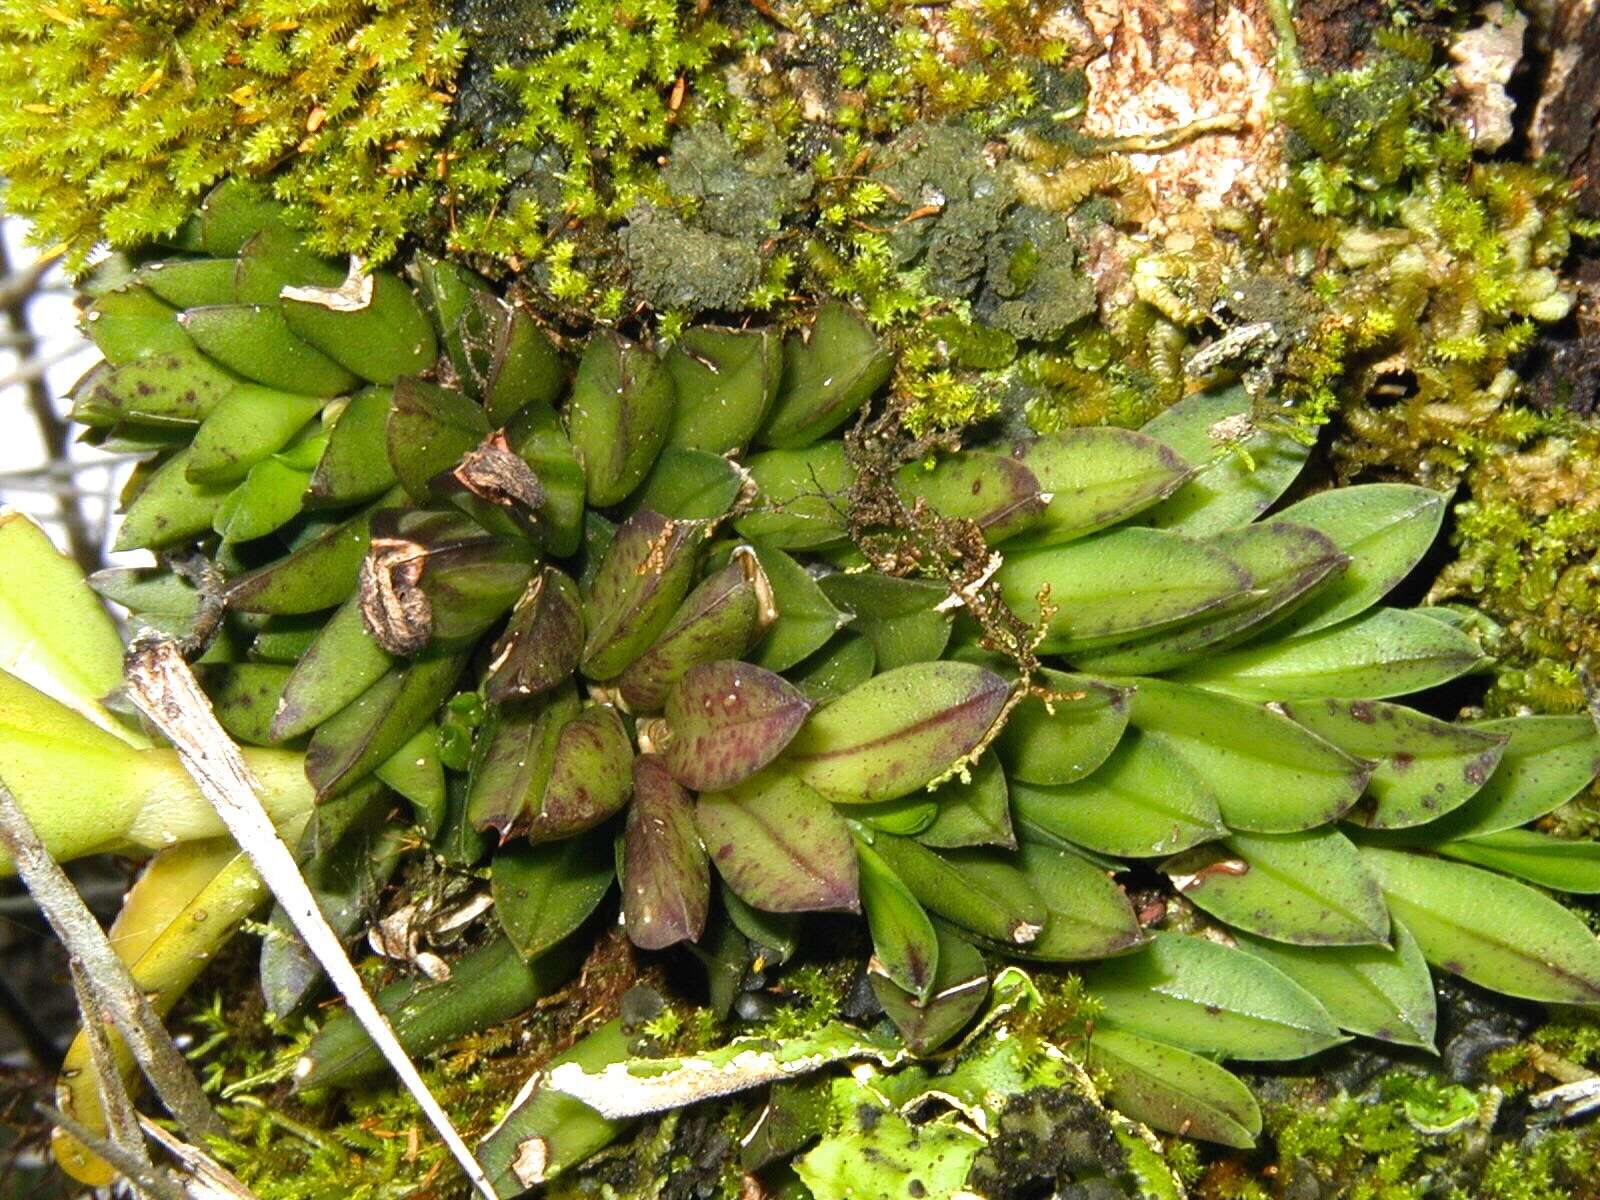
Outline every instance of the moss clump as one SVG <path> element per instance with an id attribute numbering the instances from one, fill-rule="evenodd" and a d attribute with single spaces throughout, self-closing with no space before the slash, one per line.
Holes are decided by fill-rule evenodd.
<path id="1" fill-rule="evenodd" d="M 65 253 L 75 268 L 100 240 L 129 247 L 175 234 L 210 186 L 229 174 L 264 175 L 277 169 L 276 189 L 314 219 L 316 248 L 384 257 L 433 210 L 438 142 L 449 116 L 452 84 L 464 51 L 464 42 L 429 1 L 401 4 L 360 0 L 233 0 L 195 5 L 64 0 L 53 5 L 11 0 L 0 7 L 0 122 L 0 173 L 7 179 L 6 207 L 33 220 L 39 240 Z"/>

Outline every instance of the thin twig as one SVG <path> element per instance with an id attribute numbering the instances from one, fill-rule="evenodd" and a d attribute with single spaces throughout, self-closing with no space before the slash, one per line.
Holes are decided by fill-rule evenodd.
<path id="1" fill-rule="evenodd" d="M 9 788 L 0 780 L 0 840 L 59 940 L 88 976 L 93 988 L 160 1098 L 192 1138 L 208 1135 L 227 1136 L 226 1128 L 215 1114 L 190 1068 L 129 971 L 110 946 L 108 938 L 61 868 L 51 857 Z"/>
<path id="2" fill-rule="evenodd" d="M 104 1014 L 85 973 L 76 961 L 70 964 L 70 973 L 80 1012 L 82 1033 L 87 1042 L 105 1117 L 110 1140 L 148 1169 L 153 1169 L 139 1125 L 138 1115 L 124 1083 L 106 1032 Z"/>
<path id="3" fill-rule="evenodd" d="M 192 1200 L 187 1190 L 167 1171 L 153 1166 L 142 1144 L 137 1157 L 49 1104 L 39 1103 L 35 1108 L 48 1120 L 66 1131 L 122 1173 L 131 1183 L 161 1200 Z"/>
<path id="4" fill-rule="evenodd" d="M 416 1101 L 475 1187 L 489 1200 L 499 1200 L 492 1183 L 421 1076 L 362 983 L 341 942 L 330 926 L 259 798 L 260 785 L 250 773 L 237 748 L 219 724 L 176 642 L 167 637 L 140 638 L 129 650 L 125 663 L 125 681 L 129 697 L 177 749 L 184 766 L 247 854 L 352 1011 Z"/>

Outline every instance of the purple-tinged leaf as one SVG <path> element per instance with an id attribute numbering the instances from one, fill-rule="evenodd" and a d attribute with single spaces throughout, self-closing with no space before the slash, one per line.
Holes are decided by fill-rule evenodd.
<path id="1" fill-rule="evenodd" d="M 582 659 L 582 669 L 591 679 L 606 680 L 616 677 L 654 642 L 666 627 L 693 583 L 698 547 L 702 539 L 699 526 L 673 521 L 643 508 L 616 529 L 585 596 L 588 636 Z"/>
<path id="2" fill-rule="evenodd" d="M 728 791 L 701 797 L 696 806 L 696 819 L 704 845 L 723 878 L 742 899 L 758 909 L 776 912 L 829 911 L 859 911 L 857 858 L 850 830 L 832 806 L 793 776 L 778 770 L 765 772 Z"/>
<path id="3" fill-rule="evenodd" d="M 494 646 L 486 687 L 486 698 L 493 704 L 513 698 L 538 694 L 562 683 L 575 672 L 584 642 L 584 620 L 581 601 L 576 584 L 560 570 L 547 566 L 535 577 L 515 607 L 508 626 Z"/>
<path id="4" fill-rule="evenodd" d="M 697 939 L 704 929 L 709 907 L 710 867 L 696 829 L 693 806 L 687 793 L 674 781 L 659 755 L 640 755 L 634 762 L 634 797 L 625 827 L 623 853 L 623 919 L 629 938 L 642 949 L 661 949 L 682 941 Z"/>
<path id="5" fill-rule="evenodd" d="M 664 755 L 675 779 L 687 787 L 704 792 L 725 790 L 752 776 L 790 745 L 812 706 L 794 686 L 776 674 L 747 663 L 725 660 L 692 667 L 668 694 L 665 715 L 671 736 Z"/>
<path id="6" fill-rule="evenodd" d="M 557 737 L 542 801 L 527 831 L 530 841 L 541 842 L 566 838 L 597 826 L 623 808 L 632 792 L 633 746 L 620 718 L 610 705 L 594 705 L 561 727 Z"/>

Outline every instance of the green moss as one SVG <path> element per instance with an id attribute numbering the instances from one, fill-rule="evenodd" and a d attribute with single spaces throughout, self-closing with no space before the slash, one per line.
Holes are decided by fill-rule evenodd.
<path id="1" fill-rule="evenodd" d="M 314 227 L 317 248 L 383 258 L 430 214 L 435 199 L 429 182 L 439 170 L 436 144 L 448 120 L 452 82 L 465 47 L 428 0 L 402 5 L 361 0 L 245 0 L 176 6 L 71 0 L 50 4 L 11 0 L 0 13 L 0 172 L 7 180 L 6 207 L 33 220 L 38 239 L 79 267 L 98 241 L 129 247 L 175 234 L 211 184 L 230 174 L 262 176 L 279 168 L 274 185 Z"/>

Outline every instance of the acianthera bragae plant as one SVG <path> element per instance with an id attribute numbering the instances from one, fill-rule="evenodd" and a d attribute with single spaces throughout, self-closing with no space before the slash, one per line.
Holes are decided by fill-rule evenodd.
<path id="1" fill-rule="evenodd" d="M 1469 614 L 1382 604 L 1436 540 L 1448 497 L 1413 485 L 1376 484 L 1293 493 L 1308 447 L 1257 423 L 1242 388 L 1192 394 L 1138 431 L 1091 427 L 990 444 L 911 443 L 873 414 L 892 362 L 866 321 L 832 302 L 799 331 L 694 327 L 665 350 L 605 332 L 569 349 L 462 267 L 419 257 L 403 276 L 347 270 L 308 254 L 259 192 L 225 183 L 160 258 L 92 279 L 86 326 L 107 359 L 76 388 L 74 414 L 101 444 L 150 453 L 129 491 L 120 547 L 158 551 L 162 568 L 99 575 L 98 591 L 192 648 L 220 720 L 242 745 L 343 933 L 365 930 L 369 896 L 412 854 L 434 863 L 434 891 L 380 923 L 378 938 L 444 979 L 382 995 L 415 1052 L 520 1013 L 569 977 L 614 891 L 628 939 L 647 952 L 687 945 L 712 965 L 711 1002 L 726 1012 L 749 961 L 782 962 L 807 936 L 803 913 L 859 913 L 871 944 L 870 989 L 899 1036 L 838 1025 L 788 1050 L 746 1044 L 645 1066 L 609 1025 L 571 1051 L 481 1147 L 504 1195 L 570 1171 L 685 1082 L 749 1053 L 764 1065 L 721 1090 L 772 1082 L 862 1053 L 914 1073 L 1027 985 L 1002 963 L 1071 964 L 1100 1011 L 1084 1057 L 1121 1113 L 1150 1126 L 1243 1147 L 1261 1131 L 1256 1101 L 1219 1063 L 1310 1056 L 1353 1035 L 1431 1049 L 1436 1033 L 1432 968 L 1511 996 L 1564 1005 L 1600 1004 L 1600 948 L 1583 922 L 1548 893 L 1600 892 L 1596 847 L 1527 829 L 1589 785 L 1600 739 L 1589 715 L 1453 722 L 1395 701 L 1471 675 L 1486 657 Z M 164 845 L 128 903 L 148 935 L 121 943 L 138 977 L 169 1007 L 223 938 L 267 898 L 171 757 L 98 707 L 93 721 L 5 674 L 0 772 L 60 855 Z M 383 1069 L 355 1024 L 334 1015 L 295 1068 L 298 1088 L 348 1088 Z M 268 1010 L 284 1016 L 310 999 L 319 977 L 279 916 L 260 956 Z M 94 1128 L 100 1104 L 80 1045 L 62 1082 L 62 1109 Z M 430 930 L 450 921 L 484 930 L 449 966 L 428 951 Z M 86 1147 L 63 1136 L 57 1155 L 83 1181 L 110 1177 Z M 90 764 L 66 783 L 55 766 L 67 742 Z M 359 872 L 339 857 L 353 829 L 368 831 Z M 493 906 L 467 898 L 484 876 Z"/>

